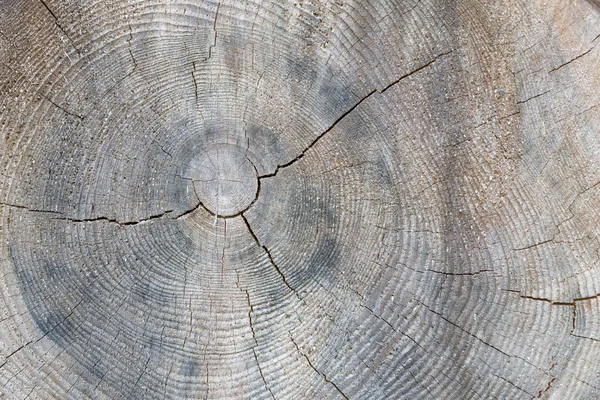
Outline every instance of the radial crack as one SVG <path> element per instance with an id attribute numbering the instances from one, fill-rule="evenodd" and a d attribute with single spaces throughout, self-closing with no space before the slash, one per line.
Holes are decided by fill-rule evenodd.
<path id="1" fill-rule="evenodd" d="M 595 48 L 593 47 L 587 51 L 560 65 L 550 70 L 549 73 L 556 71 L 583 57 L 589 53 Z"/>
<path id="2" fill-rule="evenodd" d="M 573 311 L 572 316 L 572 326 L 570 334 L 571 336 L 594 341 L 600 341 L 599 339 L 584 336 L 575 334 L 577 318 L 577 302 L 587 301 L 599 298 L 600 294 L 584 297 L 575 298 L 568 302 L 561 302 L 546 298 L 542 298 L 530 296 L 522 295 L 517 291 L 514 292 L 519 293 L 521 298 L 530 300 L 539 301 L 545 302 L 551 305 L 558 306 L 571 306 Z"/>
<path id="3" fill-rule="evenodd" d="M 43 213 L 62 214 L 64 214 L 62 212 L 45 210 L 37 209 L 32 209 L 22 205 L 13 204 L 0 202 L 0 206 L 13 207 L 13 208 L 22 209 L 29 212 Z"/>
<path id="4" fill-rule="evenodd" d="M 454 50 L 451 50 L 440 54 L 436 56 L 431 60 L 425 64 L 403 75 L 393 82 L 388 85 L 383 89 L 378 93 L 383 93 L 389 89 L 403 80 L 420 71 L 430 66 L 436 62 L 439 58 L 449 54 Z"/>
<path id="5" fill-rule="evenodd" d="M 441 57 L 450 54 L 454 50 L 451 50 L 440 54 L 425 64 L 402 76 L 391 83 L 381 90 L 373 90 L 363 97 L 337 119 L 324 131 L 320 134 L 312 141 L 309 144 L 298 156 L 286 163 L 277 165 L 273 172 L 258 176 L 259 181 L 263 178 L 275 177 L 279 171 L 292 165 L 304 157 L 307 152 L 319 142 L 322 138 L 336 127 L 336 125 L 351 113 L 361 104 L 376 93 L 382 94 L 386 91 L 406 78 L 428 67 L 437 61 Z"/>
<path id="6" fill-rule="evenodd" d="M 239 274 L 237 270 L 235 270 L 237 278 L 236 283 L 237 288 L 243 293 L 245 293 L 249 310 L 248 315 L 249 325 L 255 345 L 251 348 L 253 353 L 258 370 L 265 387 L 270 393 L 272 398 L 275 399 L 274 395 L 271 389 L 268 385 L 264 376 L 262 369 L 258 360 L 257 354 L 255 349 L 258 347 L 258 342 L 256 336 L 252 315 L 254 313 L 254 309 L 251 303 L 249 293 L 247 289 L 241 289 L 239 282 Z"/>
<path id="7" fill-rule="evenodd" d="M 274 172 L 259 176 L 258 175 L 259 182 L 261 178 L 275 177 L 280 169 L 286 168 L 292 165 L 304 157 L 307 152 L 315 145 L 327 134 L 334 129 L 336 125 L 340 122 L 353 111 L 361 104 L 374 94 L 377 93 L 377 90 L 373 90 L 362 98 L 357 102 L 349 109 L 345 112 L 337 119 L 324 131 L 315 138 L 299 155 L 290 161 L 284 164 L 279 165 L 275 168 Z"/>
<path id="8" fill-rule="evenodd" d="M 544 92 L 543 92 L 528 98 L 524 100 L 517 101 L 516 104 L 523 104 L 529 101 L 540 97 L 546 94 L 551 92 L 552 91 L 548 90 Z"/>
<path id="9" fill-rule="evenodd" d="M 182 350 L 183 348 L 184 350 L 188 340 L 192 333 L 193 329 L 193 319 L 194 321 L 193 315 L 192 298 L 191 295 L 189 299 L 188 310 L 190 315 L 189 320 L 189 329 L 185 337 L 182 346 Z"/>
<path id="10" fill-rule="evenodd" d="M 295 289 L 290 285 L 285 276 L 275 262 L 269 250 L 266 246 L 261 244 L 258 238 L 252 229 L 247 219 L 244 214 L 240 214 L 249 232 L 258 246 L 262 248 L 267 256 L 271 264 L 274 268 L 281 278 L 283 282 L 287 287 L 287 288 L 295 294 L 298 299 L 302 300 Z"/>
<path id="11" fill-rule="evenodd" d="M 69 221 L 75 223 L 87 223 L 103 221 L 116 224 L 120 226 L 125 226 L 136 225 L 147 222 L 151 220 L 159 219 L 175 211 L 173 210 L 167 210 L 165 211 L 139 220 L 127 221 L 120 221 L 116 219 L 103 216 L 88 218 L 76 219 L 78 218 L 58 217 L 51 219 Z M 64 215 L 63 212 L 29 208 L 22 205 L 0 202 L 0 206 L 10 207 L 24 210 L 29 212 L 42 213 L 48 213 L 60 215 Z M 178 215 L 173 217 L 172 219 L 179 219 L 188 215 L 196 211 L 197 209 L 202 208 L 214 217 L 216 215 L 212 212 L 198 199 L 198 204 Z M 228 217 L 220 217 L 226 219 L 237 217 L 238 215 Z"/>
<path id="12" fill-rule="evenodd" d="M 86 117 L 73 112 L 66 109 L 49 98 L 45 95 L 42 94 L 41 96 L 53 105 L 64 112 L 65 113 L 80 120 L 82 120 Z"/>
<path id="13" fill-rule="evenodd" d="M 128 50 L 132 59 L 132 60 L 134 67 L 133 69 L 128 76 L 136 70 L 138 66 L 135 58 L 131 49 L 131 43 L 133 40 L 133 30 L 131 24 L 131 23 L 128 24 L 129 30 L 129 38 L 127 39 L 128 45 Z"/>
<path id="14" fill-rule="evenodd" d="M 518 390 L 524 393 L 533 398 L 535 396 L 522 388 L 514 384 L 514 383 L 500 375 L 497 375 L 493 373 L 490 373 L 494 376 L 504 381 L 512 386 Z"/>
<path id="15" fill-rule="evenodd" d="M 445 317 L 440 313 L 432 309 L 428 306 L 420 301 L 416 299 L 414 300 L 426 308 L 431 312 L 437 315 L 442 319 L 448 323 L 453 326 L 487 346 L 497 351 L 507 357 L 511 357 L 509 354 L 503 351 L 491 344 L 486 342 L 474 334 L 468 331 L 459 325 L 451 321 Z"/>
<path id="16" fill-rule="evenodd" d="M 195 74 L 197 72 L 195 62 L 192 62 L 192 65 L 193 69 L 191 72 L 191 74 L 194 86 L 195 92 L 195 98 L 197 102 L 198 100 L 198 87 L 197 80 Z"/>
<path id="17" fill-rule="evenodd" d="M 489 272 L 494 272 L 494 270 L 488 270 L 486 269 L 473 272 L 457 273 L 447 272 L 430 269 L 426 269 L 425 271 L 448 276 L 473 276 L 478 275 Z"/>
<path id="18" fill-rule="evenodd" d="M 71 45 L 76 51 L 79 55 L 81 54 L 80 50 L 74 45 L 74 43 L 70 37 L 66 32 L 62 26 L 58 23 L 58 19 L 57 17 L 44 0 L 40 0 L 40 1 L 46 9 L 51 15 L 54 19 L 55 24 L 59 30 L 63 33 L 70 43 Z"/>
<path id="19" fill-rule="evenodd" d="M 359 305 L 371 312 L 371 314 L 375 317 L 388 325 L 392 330 L 396 332 L 397 331 L 391 323 L 379 315 L 375 313 L 372 309 L 362 304 Z"/>
<path id="20" fill-rule="evenodd" d="M 532 296 L 520 295 L 521 298 L 526 299 L 546 302 L 552 305 L 565 306 L 575 306 L 577 302 L 592 300 L 600 297 L 600 293 L 594 295 L 583 297 L 575 298 L 568 302 L 563 302 L 552 300 L 553 299 L 534 297 Z M 520 293 L 522 292 L 517 292 Z"/>
<path id="21" fill-rule="evenodd" d="M 303 353 L 294 339 L 291 333 L 292 332 L 288 332 L 291 340 L 299 354 L 304 357 L 311 368 L 318 374 L 322 376 L 325 381 L 333 386 L 339 393 L 343 398 L 347 400 L 349 399 L 347 395 L 332 381 L 328 378 L 326 374 L 318 370 L 313 364 L 309 358 L 305 353 Z"/>
<path id="22" fill-rule="evenodd" d="M 53 219 L 70 221 L 74 223 L 86 223 L 91 222 L 104 221 L 116 224 L 120 226 L 124 226 L 135 225 L 156 219 L 159 219 L 174 211 L 172 210 L 168 210 L 158 214 L 152 215 L 146 218 L 138 220 L 121 222 L 116 219 L 101 216 L 101 217 L 90 218 L 84 219 L 62 218 L 53 218 Z"/>
<path id="23" fill-rule="evenodd" d="M 78 308 L 82 303 L 84 299 L 82 298 L 81 298 L 78 303 L 73 306 L 68 314 L 60 321 L 50 329 L 37 339 L 34 341 L 37 343 L 39 342 L 47 336 L 51 334 L 54 330 L 64 323 L 72 316 L 76 308 Z"/>
<path id="24" fill-rule="evenodd" d="M 268 386 L 261 367 L 254 347 L 253 346 L 252 350 L 255 360 L 257 366 L 259 370 L 259 373 L 263 382 L 263 383 L 273 399 L 275 399 L 275 397 L 272 391 L 269 386 Z"/>
<path id="25" fill-rule="evenodd" d="M 151 357 L 148 357 L 144 365 L 143 369 L 139 375 L 130 392 L 128 397 L 131 397 L 131 394 L 134 393 L 135 389 L 138 385 L 141 379 L 146 372 L 147 371 L 150 360 Z"/>
<path id="26" fill-rule="evenodd" d="M 552 377 L 552 378 L 548 383 L 546 387 L 538 392 L 538 394 L 535 398 L 540 398 L 552 388 L 552 384 L 557 380 L 557 377 Z M 534 397 L 530 398 L 533 400 L 534 398 Z"/>
<path id="27" fill-rule="evenodd" d="M 217 39 L 217 21 L 221 4 L 220 1 L 217 6 L 217 7 L 213 24 L 214 35 L 213 44 L 209 46 L 208 55 L 208 56 L 205 60 L 205 61 L 211 58 L 212 54 L 212 49 L 216 47 Z"/>
<path id="28" fill-rule="evenodd" d="M 5 359 L 3 363 L 1 365 L 0 363 L 0 368 L 4 367 L 8 362 L 9 358 L 11 357 L 26 347 L 34 341 L 30 341 L 22 345 L 4 357 Z"/>

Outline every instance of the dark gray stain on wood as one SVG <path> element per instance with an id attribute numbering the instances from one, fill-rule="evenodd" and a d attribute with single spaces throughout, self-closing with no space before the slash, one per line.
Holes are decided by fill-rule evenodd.
<path id="1" fill-rule="evenodd" d="M 204 398 L 302 399 L 307 398 L 598 398 L 600 383 L 596 374 L 598 273 L 597 161 L 597 49 L 600 21 L 597 0 L 570 3 L 511 0 L 505 2 L 445 1 L 300 1 L 289 3 L 257 1 L 139 2 L 92 1 L 84 7 L 69 1 L 0 2 L 0 310 L 0 398 Z"/>

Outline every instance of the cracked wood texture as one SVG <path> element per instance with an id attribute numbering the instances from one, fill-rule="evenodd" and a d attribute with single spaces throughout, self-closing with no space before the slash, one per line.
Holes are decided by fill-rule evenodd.
<path id="1" fill-rule="evenodd" d="M 600 217 L 600 90 L 600 14 L 596 0 L 374 0 L 308 1 L 0 0 L 0 399 L 161 399 L 165 398 L 226 399 L 594 399 L 600 397 Z"/>

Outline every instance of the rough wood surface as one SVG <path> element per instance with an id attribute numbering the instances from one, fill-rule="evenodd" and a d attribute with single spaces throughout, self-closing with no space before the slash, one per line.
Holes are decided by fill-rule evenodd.
<path id="1" fill-rule="evenodd" d="M 600 53 L 600 13 L 595 0 L 375 0 L 312 1 L 0 0 L 0 397 L 10 399 L 88 398 L 417 399 L 508 398 L 596 399 L 600 397 L 600 215 Z"/>

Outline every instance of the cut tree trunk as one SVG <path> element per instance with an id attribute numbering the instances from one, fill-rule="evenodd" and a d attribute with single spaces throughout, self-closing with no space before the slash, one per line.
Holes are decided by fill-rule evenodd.
<path id="1" fill-rule="evenodd" d="M 595 0 L 457 0 L 297 1 L 0 0 L 0 398 L 117 399 L 121 398 L 274 399 L 417 399 L 510 398 L 596 399 L 600 397 L 600 131 L 600 11 Z"/>

